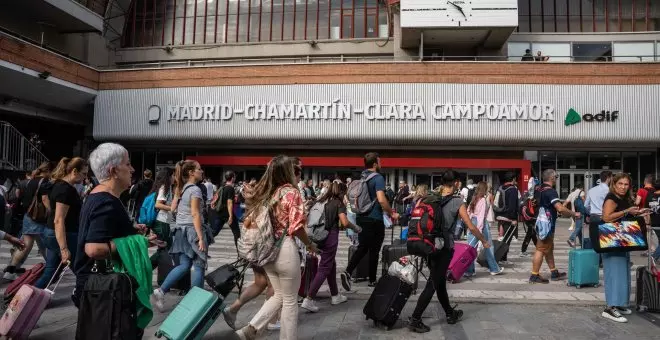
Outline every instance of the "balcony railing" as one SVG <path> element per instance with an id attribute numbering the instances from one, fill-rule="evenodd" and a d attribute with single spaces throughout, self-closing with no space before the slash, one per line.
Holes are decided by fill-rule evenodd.
<path id="1" fill-rule="evenodd" d="M 31 171 L 35 169 L 42 163 L 48 161 L 44 154 L 13 126 L 6 122 L 0 120 L 0 169 L 5 169 L 15 171 Z"/>

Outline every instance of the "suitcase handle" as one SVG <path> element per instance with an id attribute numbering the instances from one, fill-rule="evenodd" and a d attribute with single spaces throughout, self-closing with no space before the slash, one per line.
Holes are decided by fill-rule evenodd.
<path id="1" fill-rule="evenodd" d="M 60 263 L 57 268 L 55 272 L 44 290 L 52 295 L 54 294 L 59 284 L 67 271 L 70 270 L 70 261 L 67 261 L 67 262 L 59 276 L 59 278 L 55 284 L 55 286 L 52 290 L 50 289 L 49 288 L 55 278 L 60 270 L 61 266 L 62 267 L 63 263 Z"/>

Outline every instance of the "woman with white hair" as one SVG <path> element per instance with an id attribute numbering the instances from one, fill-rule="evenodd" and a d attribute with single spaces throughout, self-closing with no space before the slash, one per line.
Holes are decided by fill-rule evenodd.
<path id="1" fill-rule="evenodd" d="M 78 308 L 80 301 L 80 296 L 82 292 L 96 260 L 107 259 L 111 256 L 117 256 L 117 249 L 112 239 L 138 234 L 139 230 L 134 227 L 130 217 L 119 198 L 122 193 L 130 187 L 132 175 L 134 170 L 130 163 L 128 151 L 122 146 L 114 143 L 105 143 L 98 146 L 91 154 L 89 158 L 90 167 L 100 183 L 93 189 L 84 202 L 80 213 L 79 232 L 75 262 L 73 267 L 76 275 L 76 286 L 73 298 L 75 304 Z M 103 266 L 104 262 L 98 261 L 96 266 Z M 106 268 L 97 268 L 102 272 Z M 138 227 L 144 228 L 143 224 Z"/>

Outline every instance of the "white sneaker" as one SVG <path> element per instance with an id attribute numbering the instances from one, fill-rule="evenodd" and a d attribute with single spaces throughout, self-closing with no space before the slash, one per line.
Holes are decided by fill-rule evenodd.
<path id="1" fill-rule="evenodd" d="M 257 333 L 255 329 L 249 325 L 248 325 L 237 331 L 236 330 L 236 335 L 242 340 L 251 340 L 256 339 L 257 335 Z"/>
<path id="2" fill-rule="evenodd" d="M 503 236 L 501 237 L 500 238 L 499 236 L 498 241 L 502 242 L 504 238 Z"/>
<path id="3" fill-rule="evenodd" d="M 237 315 L 234 313 L 230 312 L 230 307 L 227 307 L 222 311 L 224 319 L 229 327 L 233 330 L 237 330 L 235 324 Z"/>
<path id="4" fill-rule="evenodd" d="M 517 237 L 513 237 L 512 240 L 512 242 L 518 242 L 518 241 Z"/>
<path id="5" fill-rule="evenodd" d="M 612 309 L 613 308 L 607 308 L 602 312 L 602 316 L 607 319 L 609 319 L 616 322 L 625 323 L 628 321 L 624 316 L 623 317 L 616 308 Z"/>
<path id="6" fill-rule="evenodd" d="M 270 323 L 267 325 L 267 329 L 271 331 L 280 330 L 281 326 L 280 321 L 275 322 L 277 323 Z"/>
<path id="7" fill-rule="evenodd" d="M 494 276 L 498 275 L 503 274 L 504 270 L 504 267 L 500 267 L 500 270 L 496 272 L 490 272 L 490 275 Z"/>
<path id="8" fill-rule="evenodd" d="M 331 298 L 331 305 L 337 305 L 348 301 L 347 297 L 341 294 L 337 294 L 339 295 L 333 296 Z"/>
<path id="9" fill-rule="evenodd" d="M 17 279 L 18 277 L 18 275 L 14 273 L 5 272 L 3 276 L 3 279 L 10 281 L 13 281 Z"/>
<path id="10" fill-rule="evenodd" d="M 153 306 L 155 306 L 158 311 L 162 313 L 164 310 L 164 293 L 159 289 L 155 289 L 152 294 L 150 298 L 150 301 Z"/>
<path id="11" fill-rule="evenodd" d="M 319 309 L 315 302 L 312 300 L 308 298 L 305 298 L 302 303 L 301 306 L 304 310 L 305 309 L 310 312 L 315 313 L 319 311 Z"/>
<path id="12" fill-rule="evenodd" d="M 531 254 L 527 252 L 521 252 L 520 255 L 521 258 L 524 258 L 522 257 L 527 258 L 532 257 L 532 254 Z"/>
<path id="13" fill-rule="evenodd" d="M 632 310 L 628 308 L 622 307 L 615 307 L 618 312 L 623 315 L 630 315 L 632 314 Z"/>

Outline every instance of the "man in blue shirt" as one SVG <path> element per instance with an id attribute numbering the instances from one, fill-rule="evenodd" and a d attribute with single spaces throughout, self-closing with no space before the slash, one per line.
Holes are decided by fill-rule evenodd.
<path id="1" fill-rule="evenodd" d="M 345 290 L 351 291 L 351 273 L 356 269 L 363 257 L 369 254 L 369 286 L 374 287 L 376 283 L 376 278 L 379 256 L 385 233 L 385 229 L 383 215 L 385 213 L 394 221 L 398 220 L 399 214 L 393 211 L 385 194 L 385 178 L 379 173 L 380 167 L 380 158 L 378 153 L 372 152 L 364 156 L 365 169 L 362 173 L 362 178 L 365 179 L 374 172 L 376 175 L 367 181 L 367 185 L 370 197 L 372 201 L 376 200 L 378 201 L 369 212 L 356 217 L 356 224 L 362 228 L 362 232 L 358 234 L 359 245 L 357 249 L 349 261 L 347 268 L 341 275 L 341 282 Z"/>
<path id="2" fill-rule="evenodd" d="M 557 192 L 554 188 L 557 177 L 556 171 L 552 169 L 548 169 L 543 172 L 542 177 L 543 182 L 535 191 L 534 196 L 539 205 L 539 209 L 542 208 L 548 213 L 551 226 L 550 232 L 545 239 L 541 240 L 539 236 L 536 246 L 536 251 L 533 258 L 532 270 L 529 282 L 546 284 L 550 282 L 539 274 L 544 256 L 551 271 L 551 280 L 556 281 L 566 279 L 567 275 L 565 272 L 561 272 L 555 267 L 554 252 L 554 235 L 558 213 L 568 217 L 580 218 L 580 213 L 571 211 L 562 205 Z"/>
<path id="3" fill-rule="evenodd" d="M 605 198 L 609 192 L 609 185 L 611 181 L 613 175 L 611 171 L 604 171 L 600 173 L 600 184 L 592 188 L 588 191 L 587 198 L 585 204 L 585 208 L 589 214 L 589 218 L 591 222 L 596 222 L 600 221 L 602 214 L 602 209 L 604 202 Z"/>

